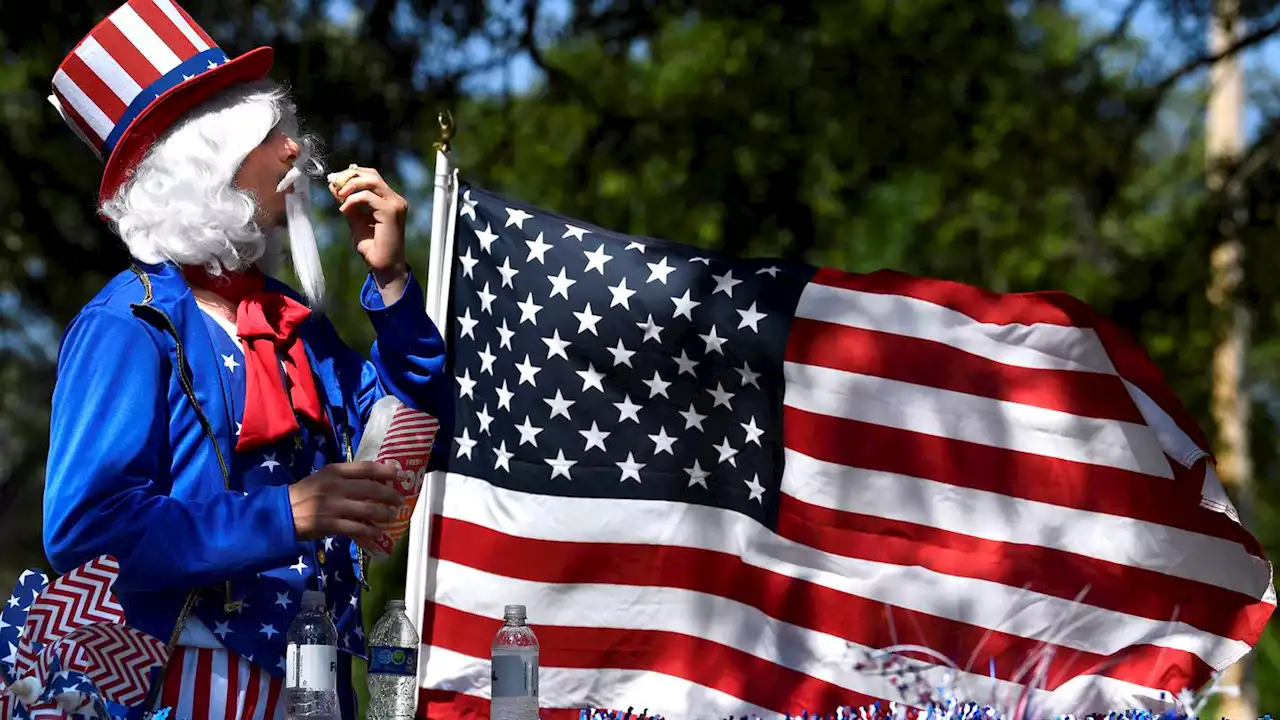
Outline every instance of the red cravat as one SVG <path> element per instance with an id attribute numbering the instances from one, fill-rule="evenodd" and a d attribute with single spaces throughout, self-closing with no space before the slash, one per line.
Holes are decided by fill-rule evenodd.
<path id="1" fill-rule="evenodd" d="M 202 268 L 186 267 L 183 274 L 192 285 L 211 291 L 237 305 L 236 326 L 245 358 L 246 384 L 245 409 L 236 451 L 244 451 L 272 444 L 287 438 L 299 430 L 298 415 L 323 428 L 325 421 L 314 378 L 304 345 L 295 331 L 310 315 L 310 309 L 286 295 L 264 291 L 264 276 L 255 268 L 243 273 L 225 273 L 220 276 L 209 276 Z M 285 382 L 280 375 L 281 360 L 285 370 Z"/>

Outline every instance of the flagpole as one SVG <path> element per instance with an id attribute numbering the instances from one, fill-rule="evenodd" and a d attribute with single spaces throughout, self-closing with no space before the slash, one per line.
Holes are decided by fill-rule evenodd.
<path id="1" fill-rule="evenodd" d="M 448 302 L 447 285 L 451 275 L 454 222 L 457 204 L 457 174 L 449 157 L 450 143 L 455 131 L 451 115 L 446 111 L 437 116 L 442 139 L 436 144 L 432 222 L 426 293 L 426 310 L 428 315 L 446 337 Z M 426 630 L 423 626 L 424 604 L 426 599 L 431 521 L 436 496 L 443 483 L 442 473 L 432 471 L 426 477 L 410 522 L 404 595 L 407 612 L 422 640 L 426 640 Z M 426 665 L 424 655 L 418 665 L 418 684 L 420 688 Z"/>
<path id="2" fill-rule="evenodd" d="M 452 164 L 449 154 L 454 128 L 451 115 L 446 111 L 439 114 L 438 119 L 442 139 L 435 144 L 436 151 L 431 238 L 427 284 L 427 313 L 439 328 L 443 324 L 441 314 L 442 306 L 440 290 L 445 262 L 445 240 L 450 224 L 447 216 L 457 187 L 453 183 Z"/>

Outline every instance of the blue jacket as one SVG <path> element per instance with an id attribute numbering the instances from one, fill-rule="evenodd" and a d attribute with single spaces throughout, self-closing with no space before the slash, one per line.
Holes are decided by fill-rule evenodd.
<path id="1" fill-rule="evenodd" d="M 59 351 L 44 502 L 44 546 L 53 568 L 61 573 L 104 553 L 117 557 L 121 570 L 115 589 L 130 624 L 166 642 L 176 642 L 194 590 L 212 587 L 231 606 L 251 592 L 258 574 L 292 565 L 302 552 L 315 553 L 317 543 L 296 540 L 287 484 L 236 491 L 228 469 L 235 441 L 230 394 L 217 369 L 220 362 L 207 323 L 176 266 L 139 264 L 115 277 L 68 325 Z M 353 456 L 372 405 L 387 393 L 438 417 L 450 407 L 443 338 L 425 313 L 423 293 L 412 275 L 402 298 L 386 307 L 370 279 L 363 286 L 360 299 L 377 334 L 369 360 L 345 345 L 324 315 L 314 313 L 300 331 L 340 448 L 334 450 L 334 462 Z M 270 288 L 298 297 L 282 283 L 270 279 Z"/>

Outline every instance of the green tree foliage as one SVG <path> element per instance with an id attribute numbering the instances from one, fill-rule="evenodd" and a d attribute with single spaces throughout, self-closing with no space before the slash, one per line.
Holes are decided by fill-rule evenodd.
<path id="1" fill-rule="evenodd" d="M 1089 28 L 1054 2 L 982 0 L 844 1 L 634 0 L 486 3 L 475 0 L 269 0 L 191 0 L 183 4 L 234 54 L 264 43 L 277 47 L 277 78 L 292 83 L 309 126 L 326 138 L 333 167 L 356 161 L 386 168 L 414 203 L 414 262 L 424 276 L 436 111 L 452 109 L 459 129 L 453 154 L 466 180 L 528 202 L 616 229 L 750 255 L 777 255 L 858 271 L 887 268 L 968 282 L 999 291 L 1065 289 L 1113 316 L 1141 340 L 1181 397 L 1208 430 L 1209 364 L 1217 326 L 1206 297 L 1209 249 L 1225 219 L 1238 223 L 1251 252 L 1246 288 L 1257 319 L 1250 370 L 1259 403 L 1254 425 L 1259 504 L 1251 525 L 1274 556 L 1280 545 L 1280 518 L 1273 517 L 1280 361 L 1279 253 L 1272 252 L 1280 178 L 1275 159 L 1280 120 L 1267 121 L 1233 174 L 1245 201 L 1233 207 L 1206 191 L 1200 136 L 1207 0 L 1131 1 L 1113 27 Z M 74 311 L 126 260 L 92 210 L 98 167 L 43 101 L 62 54 L 116 1 L 24 6 L 22 27 L 0 31 L 0 254 L 0 547 L 0 581 L 27 564 L 41 564 L 37 523 L 54 342 Z M 326 263 L 335 299 L 331 314 L 353 346 L 372 339 L 353 297 L 363 274 L 340 223 L 329 223 Z M 1280 643 L 1269 634 L 1260 646 L 1261 708 L 1280 703 Z M 366 612 L 370 622 L 404 583 L 402 554 L 378 569 Z M 1243 2 L 1249 24 L 1246 45 L 1261 43 L 1277 30 L 1275 2 Z M 1140 11 L 1171 20 L 1178 30 L 1168 44 L 1148 48 L 1131 29 Z M 525 58 L 538 71 L 532 88 L 501 81 L 511 57 Z M 317 212 L 332 220 L 332 207 L 320 201 Z"/>

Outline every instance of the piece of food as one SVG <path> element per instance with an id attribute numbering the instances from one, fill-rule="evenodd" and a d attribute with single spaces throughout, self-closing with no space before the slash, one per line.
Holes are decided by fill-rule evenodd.
<path id="1" fill-rule="evenodd" d="M 340 191 L 347 182 L 358 174 L 357 165 L 353 164 L 346 169 L 336 173 L 332 173 L 327 176 L 328 182 L 333 186 L 335 191 Z"/>

